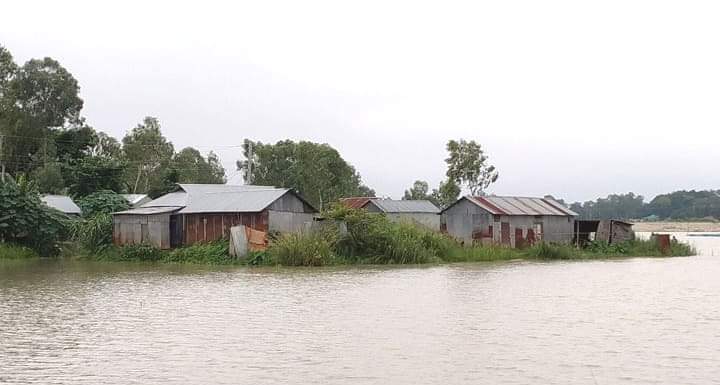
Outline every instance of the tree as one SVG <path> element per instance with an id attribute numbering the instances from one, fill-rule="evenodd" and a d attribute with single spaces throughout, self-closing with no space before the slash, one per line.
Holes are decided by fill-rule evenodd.
<path id="1" fill-rule="evenodd" d="M 499 175 L 494 166 L 488 164 L 488 158 L 484 153 L 480 145 L 473 141 L 467 141 L 462 139 L 458 141 L 450 140 L 447 144 L 447 150 L 450 156 L 445 160 L 448 166 L 447 176 L 457 184 L 466 186 L 472 195 L 480 195 L 484 194 L 484 190 L 497 180 Z"/>
<path id="2" fill-rule="evenodd" d="M 441 182 L 438 189 L 433 189 L 431 196 L 433 202 L 441 208 L 446 208 L 455 202 L 459 198 L 461 191 L 460 187 L 452 179 L 448 179 L 448 180 Z"/>
<path id="3" fill-rule="evenodd" d="M 429 187 L 427 182 L 419 180 L 417 180 L 409 190 L 406 190 L 402 199 L 405 200 L 425 200 L 429 199 L 428 190 L 429 192 Z"/>
<path id="4" fill-rule="evenodd" d="M 124 190 L 124 176 L 126 168 L 124 163 L 120 160 L 103 156 L 89 156 L 65 165 L 64 178 L 70 194 L 77 197 L 82 197 L 93 193 L 97 191 L 106 190 L 121 192 Z"/>
<path id="5" fill-rule="evenodd" d="M 0 48 L 0 134 L 4 134 L 3 157 L 9 171 L 14 175 L 18 172 L 29 171 L 46 162 L 47 146 L 53 144 L 53 130 L 66 126 L 70 123 L 80 122 L 79 114 L 84 102 L 78 97 L 79 89 L 78 83 L 70 73 L 56 61 L 50 58 L 32 59 L 19 68 L 12 62 L 12 56 L 4 48 Z M 39 157 L 43 162 L 36 162 Z"/>
<path id="6" fill-rule="evenodd" d="M 152 117 L 146 117 L 142 124 L 138 124 L 134 129 L 123 138 L 123 151 L 129 165 L 127 182 L 134 194 L 140 191 L 146 192 L 161 184 L 162 175 L 159 171 L 164 167 L 169 167 L 174 152 L 173 145 L 161 134 L 159 119 Z"/>
<path id="7" fill-rule="evenodd" d="M 225 172 L 216 154 L 211 151 L 208 155 L 206 160 L 199 151 L 191 147 L 187 147 L 179 152 L 173 157 L 172 166 L 177 172 L 177 178 L 179 183 L 193 183 L 222 184 L 226 182 L 225 177 Z"/>
<path id="8" fill-rule="evenodd" d="M 354 168 L 344 160 L 336 150 L 327 144 L 322 144 L 305 141 L 295 142 L 290 140 L 280 141 L 274 144 L 267 144 L 245 140 L 243 151 L 246 160 L 237 162 L 237 169 L 242 171 L 245 180 L 254 184 L 276 186 L 297 189 L 311 203 L 321 209 L 328 203 L 333 202 L 342 197 L 353 196 L 371 193 L 375 192 L 362 185 L 360 176 Z"/>
<path id="9" fill-rule="evenodd" d="M 100 190 L 86 196 L 77 200 L 77 204 L 82 209 L 83 217 L 90 218 L 99 214 L 111 214 L 115 212 L 126 210 L 129 208 L 129 203 L 123 196 L 113 191 L 105 190 Z"/>
<path id="10" fill-rule="evenodd" d="M 51 161 L 36 171 L 34 178 L 37 182 L 37 185 L 40 193 L 57 194 L 63 194 L 65 187 L 65 183 L 63 178 L 60 164 Z"/>

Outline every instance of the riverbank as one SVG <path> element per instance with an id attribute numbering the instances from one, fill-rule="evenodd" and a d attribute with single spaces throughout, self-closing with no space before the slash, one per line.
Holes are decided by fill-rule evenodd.
<path id="1" fill-rule="evenodd" d="M 720 232 L 720 223 L 712 222 L 674 222 L 670 221 L 668 222 L 638 222 L 633 224 L 633 230 L 637 232 Z"/>

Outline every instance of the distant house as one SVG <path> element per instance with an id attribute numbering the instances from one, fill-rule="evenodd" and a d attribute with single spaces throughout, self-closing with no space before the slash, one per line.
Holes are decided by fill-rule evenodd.
<path id="1" fill-rule="evenodd" d="M 633 224 L 622 220 L 613 220 L 607 219 L 605 220 L 577 220 L 575 223 L 575 239 L 579 244 L 583 245 L 588 242 L 593 241 L 598 241 L 610 244 L 619 243 L 631 240 L 636 237 L 632 228 Z"/>
<path id="2" fill-rule="evenodd" d="M 442 229 L 451 236 L 468 244 L 475 242 L 485 244 L 497 244 L 512 247 L 519 247 L 535 243 L 541 240 L 551 242 L 568 243 L 572 241 L 576 214 L 555 200 L 546 198 L 509 197 L 493 196 L 466 196 L 461 198 L 442 212 Z"/>
<path id="3" fill-rule="evenodd" d="M 124 199 L 128 201 L 130 208 L 135 208 L 139 207 L 148 202 L 152 200 L 151 199 L 147 194 L 121 194 Z"/>
<path id="4" fill-rule="evenodd" d="M 292 189 L 262 186 L 206 184 L 180 184 L 177 191 L 164 195 L 137 208 L 113 214 L 113 240 L 116 245 L 148 243 L 163 249 L 202 242 L 209 242 L 227 237 L 232 226 L 243 225 L 264 232 L 290 232 L 299 231 L 306 223 L 311 222 L 317 210 Z"/>
<path id="5" fill-rule="evenodd" d="M 42 201 L 48 206 L 64 213 L 68 215 L 76 216 L 80 216 L 82 214 L 82 210 L 80 208 L 69 196 L 59 195 L 45 195 L 41 197 Z"/>
<path id="6" fill-rule="evenodd" d="M 342 198 L 341 203 L 348 207 L 362 209 L 372 212 L 385 213 L 388 218 L 396 222 L 404 221 L 417 223 L 436 231 L 440 230 L 440 209 L 431 202 L 426 200 L 396 200 L 364 197 Z"/>

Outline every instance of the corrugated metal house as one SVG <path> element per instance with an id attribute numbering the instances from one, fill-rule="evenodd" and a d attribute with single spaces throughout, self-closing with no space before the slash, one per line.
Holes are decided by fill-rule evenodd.
<path id="1" fill-rule="evenodd" d="M 604 220 L 577 220 L 575 223 L 575 232 L 576 240 L 581 246 L 591 241 L 598 241 L 610 244 L 619 243 L 635 239 L 635 234 L 632 228 L 633 224 L 622 220 L 613 220 L 608 219 Z"/>
<path id="2" fill-rule="evenodd" d="M 64 213 L 68 215 L 79 216 L 82 214 L 82 210 L 80 208 L 69 196 L 59 195 L 45 195 L 41 197 L 42 202 L 43 202 L 48 206 Z"/>
<path id="3" fill-rule="evenodd" d="M 397 200 L 364 197 L 360 198 L 347 198 L 341 199 L 341 203 L 352 208 L 361 208 L 371 212 L 385 213 L 389 220 L 399 222 L 403 221 L 417 223 L 436 231 L 440 231 L 440 209 L 431 202 L 426 200 Z"/>
<path id="4" fill-rule="evenodd" d="M 130 207 L 131 208 L 135 208 L 139 207 L 148 202 L 152 200 L 151 199 L 147 194 L 121 194 L 122 197 L 129 203 Z"/>
<path id="5" fill-rule="evenodd" d="M 556 201 L 546 198 L 484 196 L 480 197 L 466 196 L 461 198 L 442 212 L 442 229 L 451 236 L 468 244 L 475 242 L 485 244 L 497 244 L 516 247 L 533 244 L 541 240 L 551 242 L 568 243 L 572 241 L 576 214 Z"/>
<path id="6" fill-rule="evenodd" d="M 113 214 L 114 229 L 113 240 L 116 245 L 148 243 L 160 248 L 167 248 L 217 240 L 228 236 L 230 227 L 240 225 L 244 225 L 263 232 L 291 232 L 300 230 L 307 222 L 312 222 L 316 210 L 297 193 L 289 189 L 263 186 L 197 184 L 180 184 L 178 191 L 167 194 L 145 204 L 141 207 Z"/>

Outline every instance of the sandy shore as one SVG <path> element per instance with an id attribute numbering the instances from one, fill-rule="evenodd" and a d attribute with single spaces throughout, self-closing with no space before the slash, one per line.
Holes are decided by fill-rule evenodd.
<path id="1" fill-rule="evenodd" d="M 638 222 L 633 225 L 633 230 L 637 232 L 720 232 L 720 223 L 700 222 Z"/>

